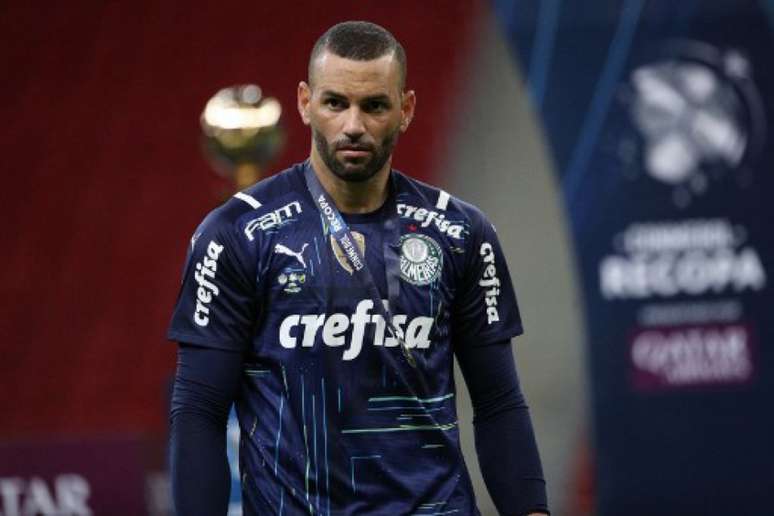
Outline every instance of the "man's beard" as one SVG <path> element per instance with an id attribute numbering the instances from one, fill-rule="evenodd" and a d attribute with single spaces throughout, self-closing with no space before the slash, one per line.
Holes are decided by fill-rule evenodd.
<path id="1" fill-rule="evenodd" d="M 316 148 L 326 166 L 339 178 L 348 182 L 365 182 L 381 170 L 390 157 L 398 138 L 399 128 L 396 128 L 394 132 L 386 136 L 379 146 L 352 141 L 346 138 L 329 143 L 321 133 L 312 128 L 313 137 Z M 370 151 L 370 158 L 363 158 L 363 163 L 344 162 L 337 160 L 336 151 L 343 147 Z"/>

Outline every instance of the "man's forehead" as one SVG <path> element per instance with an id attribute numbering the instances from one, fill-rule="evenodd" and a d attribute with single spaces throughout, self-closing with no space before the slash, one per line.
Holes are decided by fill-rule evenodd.
<path id="1" fill-rule="evenodd" d="M 399 93 L 400 75 L 400 65 L 392 52 L 374 59 L 365 61 L 345 58 L 324 50 L 312 64 L 310 81 L 315 90 L 367 90 L 372 94 Z"/>

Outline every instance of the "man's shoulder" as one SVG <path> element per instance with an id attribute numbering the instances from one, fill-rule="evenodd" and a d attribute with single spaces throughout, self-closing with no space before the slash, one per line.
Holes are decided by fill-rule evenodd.
<path id="1" fill-rule="evenodd" d="M 445 212 L 449 215 L 463 218 L 470 223 L 479 224 L 487 220 L 483 211 L 473 204 L 463 200 L 451 194 L 442 188 L 432 185 L 396 171 L 398 186 L 398 203 L 408 204 L 420 209 L 431 211 Z"/>
<path id="2" fill-rule="evenodd" d="M 228 211 L 232 210 L 236 213 L 247 213 L 255 211 L 263 211 L 275 205 L 287 196 L 300 196 L 299 187 L 303 186 L 300 180 L 299 163 L 261 180 L 249 187 L 233 195 L 223 206 Z"/>
<path id="3" fill-rule="evenodd" d="M 297 164 L 291 167 L 265 178 L 246 188 L 234 194 L 219 206 L 211 211 L 207 217 L 225 222 L 230 221 L 234 222 L 243 217 L 264 212 L 289 195 L 298 195 L 298 187 Z"/>
<path id="4" fill-rule="evenodd" d="M 235 234 L 244 233 L 251 220 L 255 220 L 281 207 L 285 204 L 299 204 L 298 197 L 300 199 L 297 164 L 262 180 L 247 188 L 236 193 L 220 205 L 212 210 L 206 215 L 198 228 L 197 232 L 219 233 L 224 234 L 231 233 Z"/>

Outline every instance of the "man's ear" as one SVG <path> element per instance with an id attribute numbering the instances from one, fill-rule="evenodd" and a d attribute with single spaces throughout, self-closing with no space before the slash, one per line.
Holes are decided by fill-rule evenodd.
<path id="1" fill-rule="evenodd" d="M 302 81 L 298 83 L 297 94 L 297 107 L 303 123 L 308 126 L 310 123 L 309 108 L 312 92 L 310 87 L 306 82 Z"/>
<path id="2" fill-rule="evenodd" d="M 400 128 L 401 132 L 406 132 L 414 116 L 416 104 L 416 96 L 414 90 L 408 90 L 402 94 L 401 107 L 401 119 Z"/>

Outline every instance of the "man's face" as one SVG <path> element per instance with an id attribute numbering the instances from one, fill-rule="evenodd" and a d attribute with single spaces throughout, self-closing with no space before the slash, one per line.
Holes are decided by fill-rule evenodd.
<path id="1" fill-rule="evenodd" d="M 311 126 L 314 146 L 313 150 L 336 176 L 346 181 L 361 182 L 370 179 L 388 163 L 400 132 L 405 131 L 412 116 L 415 101 L 413 92 L 401 92 L 400 66 L 391 54 L 369 61 L 356 61 L 340 57 L 324 51 L 313 64 L 309 85 L 303 82 L 299 84 L 298 107 L 304 123 Z"/>

